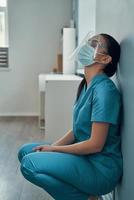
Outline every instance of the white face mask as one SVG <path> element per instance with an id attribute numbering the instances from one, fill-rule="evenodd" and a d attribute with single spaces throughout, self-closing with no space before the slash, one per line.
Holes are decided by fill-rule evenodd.
<path id="1" fill-rule="evenodd" d="M 96 53 L 96 48 L 93 47 L 89 44 L 87 43 L 83 45 L 80 49 L 77 55 L 77 58 L 76 58 L 79 63 L 80 63 L 82 67 L 88 66 L 88 67 L 95 63 L 100 63 L 96 60 L 95 59 L 95 55 L 98 54 L 105 55 L 105 54 L 97 52 Z"/>
<path id="2" fill-rule="evenodd" d="M 79 64 L 79 67 L 82 68 L 86 66 L 90 67 L 90 66 L 95 63 L 99 63 L 101 62 L 97 61 L 96 57 L 95 59 L 96 54 L 106 55 L 107 54 L 100 53 L 98 52 L 98 48 L 106 48 L 105 44 L 102 44 L 99 39 L 99 37 L 95 36 L 96 35 L 89 32 L 87 35 L 80 44 L 74 51 L 70 56 L 69 59 L 71 59 L 75 60 L 76 63 Z"/>
<path id="3" fill-rule="evenodd" d="M 83 66 L 85 66 L 92 65 L 94 62 L 95 49 L 87 44 L 86 44 L 84 45 L 83 45 L 78 53 L 77 58 L 79 63 Z"/>

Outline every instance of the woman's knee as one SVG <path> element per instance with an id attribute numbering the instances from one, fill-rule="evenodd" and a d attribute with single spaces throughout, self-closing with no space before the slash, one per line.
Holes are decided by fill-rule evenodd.
<path id="1" fill-rule="evenodd" d="M 24 156 L 32 152 L 33 144 L 29 143 L 23 145 L 19 148 L 18 153 L 18 158 L 20 162 L 21 162 Z M 34 146 L 35 146 L 35 145 L 34 144 Z"/>
<path id="2" fill-rule="evenodd" d="M 21 163 L 23 157 L 28 154 L 30 153 L 34 153 L 33 148 L 40 145 L 47 144 L 52 144 L 49 142 L 40 142 L 36 143 L 27 143 L 21 146 L 18 151 L 18 158 Z"/>

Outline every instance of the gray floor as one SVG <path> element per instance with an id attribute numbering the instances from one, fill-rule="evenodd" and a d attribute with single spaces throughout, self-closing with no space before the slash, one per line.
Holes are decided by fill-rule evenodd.
<path id="1" fill-rule="evenodd" d="M 1 118 L 0 119 L 0 200 L 53 200 L 53 198 L 46 192 L 42 189 L 32 184 L 24 179 L 20 172 L 19 167 L 19 163 L 17 159 L 17 151 L 20 146 L 25 143 L 29 142 L 40 141 L 44 140 L 44 134 L 38 127 L 38 119 L 35 117 L 3 117 Z"/>

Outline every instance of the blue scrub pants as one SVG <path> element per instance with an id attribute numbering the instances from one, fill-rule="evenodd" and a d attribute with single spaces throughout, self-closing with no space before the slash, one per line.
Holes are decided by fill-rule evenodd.
<path id="1" fill-rule="evenodd" d="M 88 160 L 86 156 L 77 155 L 73 154 L 58 152 L 36 152 L 32 150 L 35 146 L 51 144 L 49 143 L 33 143 L 31 144 L 26 144 L 22 146 L 19 150 L 18 154 L 18 158 L 21 164 L 20 168 L 23 175 L 27 180 L 36 185 L 42 188 L 46 191 L 56 200 L 87 200 L 92 195 L 101 195 L 110 192 L 109 184 L 105 177 L 99 173 L 89 160 Z"/>

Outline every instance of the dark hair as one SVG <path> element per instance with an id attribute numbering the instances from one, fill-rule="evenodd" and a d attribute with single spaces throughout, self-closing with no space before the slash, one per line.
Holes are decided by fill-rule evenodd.
<path id="1" fill-rule="evenodd" d="M 112 57 L 112 62 L 105 66 L 105 68 L 103 70 L 105 74 L 109 77 L 113 76 L 115 73 L 117 69 L 118 62 L 120 57 L 120 46 L 118 42 L 111 36 L 107 34 L 103 33 L 100 34 L 100 35 L 105 38 L 107 45 L 108 54 Z M 80 83 L 78 88 L 76 100 L 78 100 L 79 97 L 83 87 L 86 83 L 85 75 L 84 77 Z"/>
<path id="2" fill-rule="evenodd" d="M 115 73 L 117 69 L 117 65 L 120 57 L 120 46 L 118 42 L 111 36 L 107 34 L 101 33 L 100 35 L 104 37 L 107 43 L 108 54 L 112 57 L 112 63 L 109 63 L 104 69 L 104 73 L 109 77 L 113 76 Z"/>

